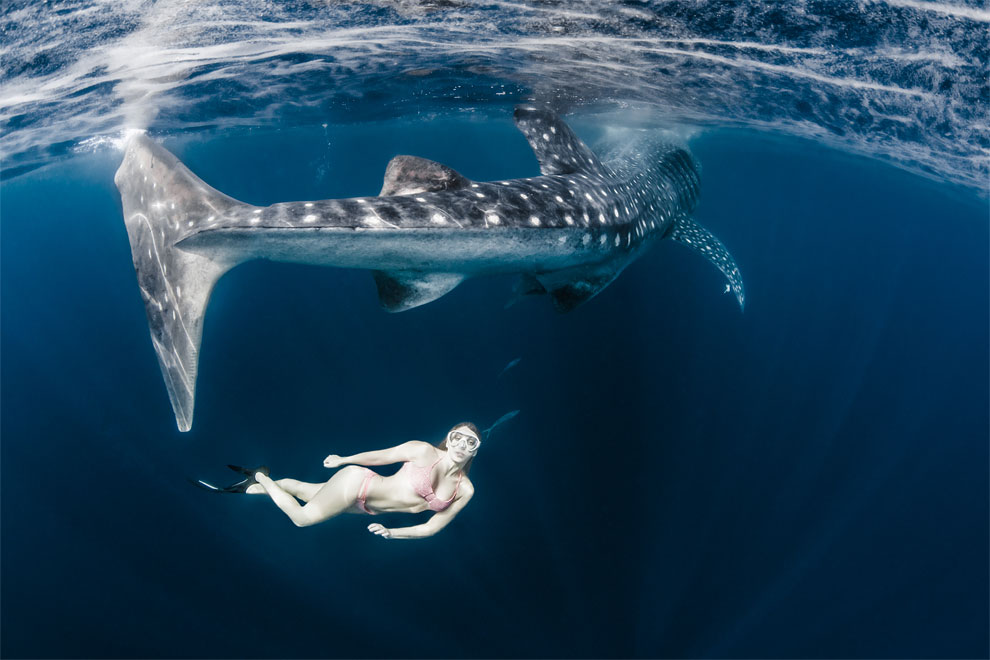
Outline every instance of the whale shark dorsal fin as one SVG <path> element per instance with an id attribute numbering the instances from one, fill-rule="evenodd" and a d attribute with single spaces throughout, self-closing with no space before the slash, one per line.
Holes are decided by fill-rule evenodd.
<path id="1" fill-rule="evenodd" d="M 519 106 L 515 109 L 514 118 L 517 126 L 527 139 L 539 162 L 542 175 L 557 175 L 577 173 L 593 173 L 599 175 L 608 173 L 596 155 L 583 143 L 566 123 L 555 112 L 530 106 Z"/>
<path id="2" fill-rule="evenodd" d="M 688 216 L 682 216 L 675 220 L 666 237 L 672 239 L 689 247 L 700 254 L 717 267 L 727 279 L 729 289 L 734 294 L 741 309 L 745 307 L 745 293 L 742 277 L 735 260 L 717 237 Z"/>
<path id="3" fill-rule="evenodd" d="M 389 312 L 402 312 L 436 300 L 450 291 L 463 281 L 464 275 L 452 273 L 438 273 L 411 271 L 373 271 L 381 305 Z"/>
<path id="4" fill-rule="evenodd" d="M 378 196 L 407 195 L 463 188 L 470 184 L 470 180 L 460 174 L 448 166 L 426 159 L 413 156 L 401 155 L 393 158 L 387 166 L 382 189 Z"/>

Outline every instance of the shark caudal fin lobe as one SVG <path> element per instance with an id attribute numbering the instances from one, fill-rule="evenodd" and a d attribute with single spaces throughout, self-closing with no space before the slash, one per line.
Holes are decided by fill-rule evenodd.
<path id="1" fill-rule="evenodd" d="M 607 175 L 608 171 L 595 154 L 582 142 L 568 125 L 554 112 L 530 106 L 518 106 L 514 113 L 514 119 L 517 126 L 527 139 L 537 158 L 543 175 L 562 175 L 580 172 L 599 175 Z"/>
<path id="2" fill-rule="evenodd" d="M 666 237 L 674 240 L 691 248 L 716 266 L 724 275 L 728 281 L 728 285 L 743 310 L 745 305 L 745 294 L 742 276 L 734 259 L 718 238 L 688 216 L 683 216 L 675 221 Z"/>
<path id="3" fill-rule="evenodd" d="M 244 213 L 252 208 L 213 189 L 189 171 L 176 157 L 143 134 L 129 140 L 122 163 L 114 179 L 121 196 L 124 218 L 132 252 L 132 256 L 153 342 L 179 429 L 187 432 L 191 427 L 199 349 L 206 306 L 215 281 L 237 262 L 220 254 L 200 255 L 178 248 L 176 243 L 198 232 L 221 225 L 225 217 Z"/>
<path id="4" fill-rule="evenodd" d="M 543 175 L 565 175 L 578 173 L 597 176 L 611 176 L 611 171 L 604 165 L 596 154 L 581 141 L 573 131 L 557 114 L 549 110 L 526 105 L 516 106 L 514 114 L 515 123 L 528 141 L 538 161 Z M 560 312 L 568 312 L 589 300 L 610 284 L 623 269 L 616 263 L 606 263 L 596 266 L 524 275 L 516 286 L 514 298 L 507 307 L 526 296 L 547 293 L 551 298 L 555 309 Z"/>

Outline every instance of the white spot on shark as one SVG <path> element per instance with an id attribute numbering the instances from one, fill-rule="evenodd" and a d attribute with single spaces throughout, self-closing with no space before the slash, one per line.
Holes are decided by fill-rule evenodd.
<path id="1" fill-rule="evenodd" d="M 310 215 L 306 215 L 303 219 L 303 222 L 308 223 L 312 223 L 316 221 L 317 220 L 317 216 L 313 214 L 308 214 Z"/>
<path id="2" fill-rule="evenodd" d="M 501 220 L 499 216 L 495 214 L 490 214 L 486 216 L 486 221 L 492 224 L 496 225 L 500 224 Z"/>
<path id="3" fill-rule="evenodd" d="M 540 221 L 539 217 L 535 216 L 531 216 L 529 220 L 530 220 L 530 223 L 534 226 L 540 226 Z"/>

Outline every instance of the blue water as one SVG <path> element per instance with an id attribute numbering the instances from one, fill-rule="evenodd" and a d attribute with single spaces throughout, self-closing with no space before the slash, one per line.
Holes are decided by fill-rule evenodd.
<path id="1" fill-rule="evenodd" d="M 0 648 L 2 657 L 990 657 L 990 123 L 990 13 L 981 1 L 541 0 L 378 0 L 366 3 L 13 0 L 0 7 Z M 256 261 L 237 267 L 219 281 L 206 312 L 192 432 L 178 433 L 150 338 L 113 177 L 124 135 L 145 129 L 213 187 L 253 204 L 378 194 L 387 161 L 398 153 L 432 158 L 480 181 L 537 175 L 537 160 L 511 120 L 513 105 L 525 100 L 553 106 L 592 145 L 612 128 L 669 129 L 701 163 L 701 200 L 694 216 L 730 249 L 746 281 L 746 311 L 741 313 L 718 271 L 682 245 L 661 241 L 593 300 L 564 316 L 539 297 L 508 307 L 512 278 L 471 279 L 438 301 L 398 315 L 381 311 L 370 273 Z M 265 498 L 218 496 L 191 486 L 186 479 L 231 480 L 224 464 L 269 465 L 275 477 L 325 480 L 322 459 L 419 439 L 434 441 L 455 422 L 471 419 L 483 427 L 515 408 L 523 411 L 486 441 L 471 470 L 476 497 L 449 527 L 426 541 L 387 541 L 366 532 L 366 517 L 346 516 L 299 530 Z M 409 524 L 408 515 L 378 518 L 392 527 Z"/>
<path id="2" fill-rule="evenodd" d="M 177 432 L 151 345 L 112 176 L 120 154 L 102 150 L 7 180 L 2 186 L 2 655 L 38 657 L 436 657 L 977 657 L 987 655 L 988 515 L 988 230 L 986 198 L 806 141 L 714 129 L 690 143 L 703 168 L 703 193 L 696 217 L 730 247 L 746 278 L 749 305 L 742 314 L 715 269 L 681 246 L 662 241 L 592 302 L 563 316 L 539 298 L 505 309 L 510 279 L 471 280 L 435 303 L 394 316 L 380 310 L 368 273 L 254 261 L 221 278 L 210 303 L 202 345 L 196 420 L 190 434 Z M 216 188 L 252 203 L 376 193 L 385 162 L 397 152 L 433 157 L 478 180 L 537 174 L 537 164 L 505 108 L 500 118 L 481 122 L 467 116 L 245 133 L 193 134 L 164 144 Z M 322 457 L 437 436 L 462 418 L 487 424 L 514 407 L 523 411 L 487 442 L 471 471 L 478 494 L 450 528 L 422 542 L 385 541 L 364 531 L 368 519 L 348 516 L 298 530 L 266 499 L 215 495 L 193 488 L 184 477 L 226 479 L 224 463 L 269 464 L 276 475 L 322 480 Z M 521 363 L 496 380 L 501 367 L 518 356 Z M 590 140 L 595 127 L 577 122 Z"/>

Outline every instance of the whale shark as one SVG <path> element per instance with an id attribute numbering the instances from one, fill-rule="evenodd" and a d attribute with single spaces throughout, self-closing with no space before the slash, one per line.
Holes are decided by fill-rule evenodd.
<path id="1" fill-rule="evenodd" d="M 468 277 L 518 273 L 514 299 L 546 294 L 558 311 L 568 312 L 598 294 L 651 245 L 666 238 L 690 247 L 720 269 L 742 309 L 746 300 L 738 265 L 720 241 L 690 217 L 700 193 L 699 166 L 687 149 L 643 131 L 599 154 L 589 149 L 557 114 L 544 107 L 516 106 L 513 119 L 536 155 L 541 176 L 485 182 L 473 181 L 448 166 L 418 157 L 398 155 L 387 164 L 381 193 L 374 197 L 276 203 L 262 207 L 240 202 L 209 186 L 145 133 L 130 137 L 115 177 L 137 277 L 153 342 L 180 432 L 192 426 L 199 352 L 206 309 L 213 286 L 224 273 L 247 260 L 259 259 L 371 270 L 382 307 L 391 312 L 401 312 L 437 300 Z"/>

